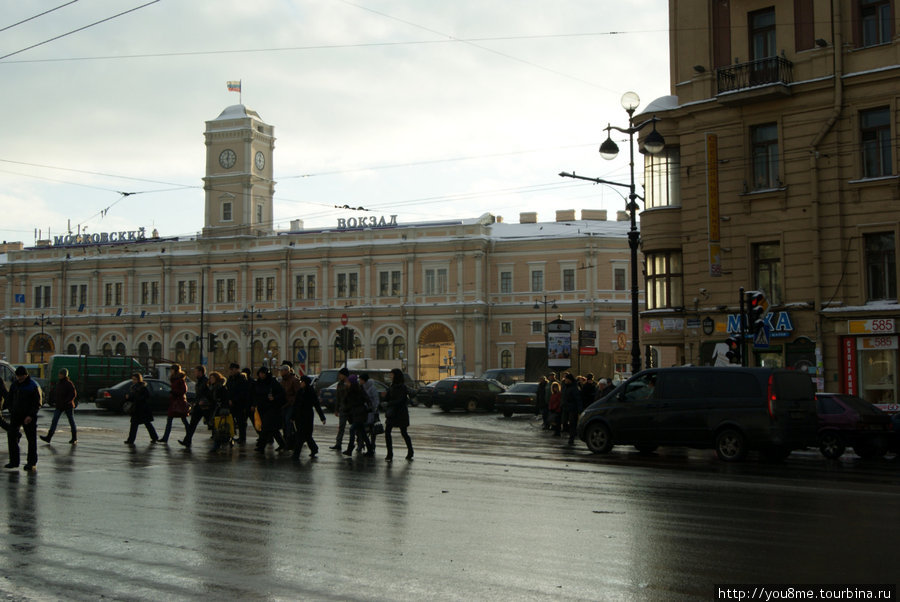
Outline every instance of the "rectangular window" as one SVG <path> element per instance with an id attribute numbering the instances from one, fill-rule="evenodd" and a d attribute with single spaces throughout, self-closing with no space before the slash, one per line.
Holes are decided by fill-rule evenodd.
<path id="1" fill-rule="evenodd" d="M 531 292 L 544 292 L 544 275 L 543 270 L 532 270 L 530 276 L 531 274 Z"/>
<path id="2" fill-rule="evenodd" d="M 227 222 L 232 221 L 232 202 L 223 202 L 222 207 L 222 221 Z"/>
<path id="3" fill-rule="evenodd" d="M 890 112 L 888 106 L 860 112 L 860 128 L 863 178 L 873 178 L 891 175 L 892 171 L 891 133 Z"/>
<path id="4" fill-rule="evenodd" d="M 120 306 L 123 300 L 123 283 L 117 282 L 115 285 L 115 305 Z"/>
<path id="5" fill-rule="evenodd" d="M 266 278 L 266 300 L 271 301 L 275 299 L 275 277 L 271 276 Z"/>
<path id="6" fill-rule="evenodd" d="M 235 302 L 236 298 L 236 279 L 232 278 L 228 278 L 226 284 L 226 298 L 227 302 Z"/>
<path id="7" fill-rule="evenodd" d="M 500 334 L 504 335 L 508 335 L 512 334 L 512 323 L 508 321 L 501 321 L 500 324 Z"/>
<path id="8" fill-rule="evenodd" d="M 798 51 L 812 49 L 815 43 L 814 27 L 815 23 L 814 0 L 794 0 L 795 45 L 795 50 Z"/>
<path id="9" fill-rule="evenodd" d="M 651 253 L 646 255 L 646 288 L 647 309 L 673 308 L 683 306 L 682 295 L 682 265 L 680 252 L 673 251 L 669 252 Z"/>
<path id="10" fill-rule="evenodd" d="M 539 334 L 543 332 L 543 322 L 539 321 L 531 321 L 531 330 L 532 334 Z"/>
<path id="11" fill-rule="evenodd" d="M 46 308 L 51 306 L 51 286 L 36 286 L 34 289 L 34 308 Z"/>
<path id="12" fill-rule="evenodd" d="M 625 291 L 627 286 L 626 279 L 626 269 L 623 267 L 614 268 L 613 277 L 614 290 L 619 291 Z"/>
<path id="13" fill-rule="evenodd" d="M 627 320 L 623 319 L 616 319 L 614 324 L 615 330 L 618 333 L 622 332 L 626 332 L 627 324 Z"/>
<path id="14" fill-rule="evenodd" d="M 752 12 L 748 14 L 749 27 L 750 57 L 751 61 L 773 57 L 777 55 L 776 44 L 776 30 L 775 11 L 774 7 L 769 7 L 764 9 Z"/>
<path id="15" fill-rule="evenodd" d="M 562 270 L 563 288 L 564 291 L 573 291 L 576 289 L 575 278 L 575 268 L 567 268 Z"/>
<path id="16" fill-rule="evenodd" d="M 189 281 L 188 286 L 189 303 L 193 304 L 197 303 L 197 282 L 192 280 L 193 281 Z"/>
<path id="17" fill-rule="evenodd" d="M 113 306 L 113 283 L 106 283 L 105 286 L 104 304 L 107 306 Z"/>
<path id="18" fill-rule="evenodd" d="M 662 152 L 656 155 L 646 154 L 644 158 L 644 167 L 646 208 L 670 206 L 675 207 L 680 206 L 680 152 L 679 148 L 667 148 Z"/>
<path id="19" fill-rule="evenodd" d="M 425 270 L 425 295 L 439 295 L 447 293 L 448 281 L 448 272 L 446 268 L 429 268 Z"/>
<path id="20" fill-rule="evenodd" d="M 151 305 L 159 305 L 159 282 L 151 282 L 151 292 L 150 301 Z"/>
<path id="21" fill-rule="evenodd" d="M 185 304 L 187 300 L 187 281 L 177 281 L 177 304 Z M 109 294 L 107 291 L 107 296 Z"/>
<path id="22" fill-rule="evenodd" d="M 266 282 L 266 278 L 253 278 L 253 299 L 257 301 L 262 301 L 265 293 Z"/>
<path id="23" fill-rule="evenodd" d="M 358 274 L 354 272 L 337 273 L 336 294 L 336 298 L 354 298 L 358 296 Z"/>
<path id="24" fill-rule="evenodd" d="M 256 208 L 256 209 L 257 224 L 262 224 L 263 220 L 263 206 L 262 204 L 258 204 Z"/>
<path id="25" fill-rule="evenodd" d="M 781 187 L 781 181 L 779 175 L 779 150 L 777 124 L 771 123 L 751 127 L 752 180 L 752 190 L 759 190 L 772 189 Z"/>
<path id="26" fill-rule="evenodd" d="M 500 294 L 512 294 L 512 271 L 501 271 L 500 274 Z"/>
<path id="27" fill-rule="evenodd" d="M 393 270 L 389 271 L 383 271 L 379 272 L 379 296 L 383 297 L 396 296 L 400 296 L 401 284 L 401 272 L 398 270 Z"/>
<path id="28" fill-rule="evenodd" d="M 141 282 L 141 305 L 148 305 L 150 301 L 150 282 Z"/>
<path id="29" fill-rule="evenodd" d="M 891 0 L 859 0 L 859 39 L 863 47 L 889 43 L 891 39 Z"/>
<path id="30" fill-rule="evenodd" d="M 896 255 L 894 235 L 892 232 L 865 234 L 865 250 L 867 301 L 888 300 L 897 300 L 896 273 Z"/>
<path id="31" fill-rule="evenodd" d="M 764 292 L 770 304 L 782 304 L 781 277 L 781 251 L 779 241 L 753 244 L 753 252 L 755 271 L 755 285 L 756 289 Z"/>
<path id="32" fill-rule="evenodd" d="M 70 295 L 69 306 L 73 308 L 79 308 L 86 304 L 87 290 L 87 284 L 74 284 L 70 286 Z"/>
<path id="33" fill-rule="evenodd" d="M 215 297 L 216 303 L 223 303 L 225 299 L 225 279 L 216 279 L 215 284 L 216 289 L 215 292 Z"/>

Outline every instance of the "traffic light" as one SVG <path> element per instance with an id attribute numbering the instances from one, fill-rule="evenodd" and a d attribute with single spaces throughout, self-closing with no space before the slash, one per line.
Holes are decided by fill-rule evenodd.
<path id="1" fill-rule="evenodd" d="M 343 334 L 344 328 L 340 328 L 336 330 L 335 348 L 340 350 L 344 350 L 344 343 Z"/>
<path id="2" fill-rule="evenodd" d="M 208 351 L 211 353 L 216 351 L 218 347 L 218 343 L 217 339 L 218 337 L 215 333 L 209 332 L 208 335 Z"/>
<path id="3" fill-rule="evenodd" d="M 354 329 L 345 327 L 344 329 L 346 332 L 345 336 L 346 348 L 348 352 L 353 350 L 355 347 L 354 337 L 355 339 L 355 333 Z"/>
<path id="4" fill-rule="evenodd" d="M 742 364 L 741 350 L 742 346 L 740 336 L 732 336 L 726 339 L 726 344 L 728 349 L 726 356 L 731 364 Z"/>
<path id="5" fill-rule="evenodd" d="M 748 309 L 747 313 L 748 323 L 748 329 L 750 333 L 755 334 L 765 327 L 765 318 L 768 308 L 768 303 L 764 293 L 760 291 L 752 291 L 747 293 Z"/>

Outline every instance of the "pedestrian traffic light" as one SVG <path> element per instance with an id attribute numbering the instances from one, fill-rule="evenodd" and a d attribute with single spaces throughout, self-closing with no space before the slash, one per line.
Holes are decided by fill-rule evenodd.
<path id="1" fill-rule="evenodd" d="M 344 328 L 340 328 L 336 330 L 335 348 L 340 350 L 344 350 L 344 341 L 343 336 L 344 332 Z"/>
<path id="2" fill-rule="evenodd" d="M 217 334 L 210 332 L 208 334 L 208 351 L 211 353 L 216 351 L 218 347 Z"/>
<path id="3" fill-rule="evenodd" d="M 739 336 L 732 336 L 726 339 L 726 344 L 728 349 L 726 356 L 731 364 L 742 364 L 741 352 L 742 344 L 741 337 Z"/>
<path id="4" fill-rule="evenodd" d="M 748 329 L 752 334 L 756 334 L 761 330 L 765 328 L 765 318 L 768 308 L 768 303 L 764 293 L 760 291 L 752 291 L 747 293 L 748 309 L 747 313 L 748 321 Z"/>
<path id="5" fill-rule="evenodd" d="M 346 349 L 348 352 L 353 350 L 355 346 L 354 337 L 355 339 L 355 333 L 354 329 L 345 327 L 344 329 L 346 332 L 345 337 Z"/>

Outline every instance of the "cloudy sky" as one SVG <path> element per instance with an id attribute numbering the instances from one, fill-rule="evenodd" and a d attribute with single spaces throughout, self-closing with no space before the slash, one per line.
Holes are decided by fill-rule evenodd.
<path id="1" fill-rule="evenodd" d="M 642 107 L 669 92 L 666 0 L 453 0 L 218 0 L 214 1 L 138 0 L 0 0 L 0 105 L 4 115 L 0 146 L 0 239 L 33 243 L 36 228 L 55 236 L 79 225 L 93 232 L 156 227 L 163 236 L 191 235 L 203 228 L 204 127 L 240 97 L 226 90 L 226 80 L 243 81 L 242 102 L 275 128 L 276 229 L 299 217 L 307 228 L 336 226 L 338 217 L 396 215 L 400 223 L 495 214 L 516 222 L 521 211 L 536 211 L 541 221 L 553 220 L 555 209 L 606 209 L 612 214 L 625 205 L 617 190 L 557 177 L 562 170 L 627 182 L 627 160 L 603 161 L 597 152 L 606 124 L 628 125 L 619 98 L 630 89 L 640 94 Z M 366 213 L 334 208 L 345 205 L 368 209 Z"/>

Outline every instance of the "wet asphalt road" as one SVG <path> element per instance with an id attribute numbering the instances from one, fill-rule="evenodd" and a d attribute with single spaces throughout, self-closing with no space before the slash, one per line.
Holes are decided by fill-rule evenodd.
<path id="1" fill-rule="evenodd" d="M 711 452 L 667 449 L 648 457 L 623 447 L 604 457 L 591 455 L 581 443 L 568 450 L 525 415 L 511 419 L 486 414 L 466 415 L 411 408 L 415 461 L 405 462 L 400 447 L 394 464 L 386 464 L 381 440 L 377 457 L 349 460 L 325 448 L 334 442 L 335 425 L 315 429 L 322 451 L 318 459 L 253 454 L 251 445 L 224 455 L 211 455 L 200 432 L 190 453 L 174 442 L 183 432 L 177 427 L 168 447 L 150 445 L 143 430 L 134 449 L 124 446 L 128 418 L 79 409 L 79 445 L 70 447 L 64 419 L 52 446 L 40 442 L 38 472 L 7 471 L 0 486 L 5 521 L 0 519 L 0 591 L 7 600 L 81 599 L 148 600 L 238 599 L 269 600 L 646 600 L 713 599 L 714 583 L 896 583 L 900 534 L 900 460 L 863 462 L 851 454 L 832 462 L 813 452 L 794 453 L 784 464 L 766 464 L 754 458 L 737 466 L 719 463 Z M 45 433 L 50 413 L 43 411 L 38 432 Z"/>

